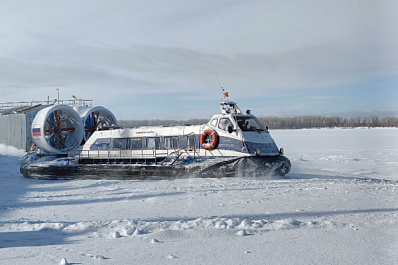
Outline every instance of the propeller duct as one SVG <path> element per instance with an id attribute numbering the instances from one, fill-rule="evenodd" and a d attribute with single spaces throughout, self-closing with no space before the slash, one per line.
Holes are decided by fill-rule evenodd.
<path id="1" fill-rule="evenodd" d="M 101 128 L 116 126 L 119 126 L 116 118 L 111 111 L 101 106 L 94 106 L 96 107 L 84 108 L 79 110 L 79 114 L 83 123 L 84 129 L 84 141 L 87 141 L 94 132 L 95 131 Z"/>
<path id="2" fill-rule="evenodd" d="M 82 141 L 84 133 L 84 129 L 80 115 L 71 107 L 64 105 L 53 105 L 40 110 L 35 117 L 32 123 L 32 137 L 35 144 L 44 151 L 54 154 L 66 154 L 70 151 L 79 147 Z"/>

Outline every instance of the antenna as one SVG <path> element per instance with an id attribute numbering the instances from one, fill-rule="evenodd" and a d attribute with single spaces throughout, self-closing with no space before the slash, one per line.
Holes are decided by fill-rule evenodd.
<path id="1" fill-rule="evenodd" d="M 218 81 L 219 86 L 221 90 L 221 92 L 223 96 L 222 100 L 225 102 L 229 102 L 228 101 L 227 97 L 229 96 L 228 92 L 224 92 L 224 88 L 222 87 L 217 73 L 215 73 Z"/>
<path id="2" fill-rule="evenodd" d="M 224 92 L 223 86 L 222 88 L 220 81 L 219 80 L 219 79 L 218 75 L 219 74 L 215 73 L 218 83 L 222 93 Z"/>
<path id="3" fill-rule="evenodd" d="M 59 105 L 59 88 L 56 89 L 56 90 L 58 93 L 57 101 Z"/>

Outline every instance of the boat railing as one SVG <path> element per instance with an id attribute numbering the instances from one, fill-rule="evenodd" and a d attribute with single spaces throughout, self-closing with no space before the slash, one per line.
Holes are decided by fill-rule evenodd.
<path id="1" fill-rule="evenodd" d="M 101 160 L 101 162 L 105 162 L 110 163 L 118 162 L 123 163 L 128 162 L 132 163 L 137 161 L 135 160 L 140 160 L 140 162 L 145 162 L 150 159 L 155 160 L 154 163 L 162 161 L 173 156 L 180 157 L 182 153 L 186 153 L 188 157 L 198 155 L 195 150 L 191 151 L 183 149 L 148 149 L 134 150 L 120 149 L 118 150 L 73 150 L 68 153 L 68 156 L 73 159 L 76 159 L 80 161 L 93 159 L 94 160 Z"/>
<path id="2" fill-rule="evenodd" d="M 182 156 L 185 157 L 191 157 L 195 159 L 196 157 L 200 156 L 200 146 L 198 149 L 196 146 L 196 138 L 193 145 L 188 145 L 184 148 L 151 149 L 147 149 L 143 148 L 139 149 L 123 149 L 101 150 L 72 150 L 67 154 L 70 158 L 79 160 L 80 161 L 86 161 L 92 159 L 97 161 L 95 162 L 106 163 L 130 163 L 139 162 L 145 163 L 149 160 L 156 163 L 159 162 L 163 163 L 166 162 L 173 164 Z M 181 139 L 181 137 L 191 136 L 191 135 L 195 136 L 194 132 L 184 136 L 179 136 L 179 142 Z"/>

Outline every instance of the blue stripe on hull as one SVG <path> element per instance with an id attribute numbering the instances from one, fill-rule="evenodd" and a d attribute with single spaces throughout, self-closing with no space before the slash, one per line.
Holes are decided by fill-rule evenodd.
<path id="1" fill-rule="evenodd" d="M 247 141 L 243 141 L 235 139 L 228 137 L 220 137 L 220 143 L 218 147 L 219 149 L 224 150 L 234 151 L 238 152 L 254 154 L 258 148 L 261 152 L 261 154 L 278 154 L 279 152 L 275 142 L 269 143 L 256 143 Z"/>
<path id="2" fill-rule="evenodd" d="M 278 154 L 279 152 L 277 147 L 275 143 L 274 142 L 270 143 L 261 143 L 245 142 L 248 153 L 252 153 L 251 154 L 255 153 L 258 148 L 261 152 L 261 154 Z"/>

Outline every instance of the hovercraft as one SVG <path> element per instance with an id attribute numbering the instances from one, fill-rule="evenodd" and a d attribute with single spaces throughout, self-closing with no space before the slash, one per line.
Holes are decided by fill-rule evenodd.
<path id="1" fill-rule="evenodd" d="M 290 172 L 291 162 L 283 155 L 283 148 L 279 149 L 267 130 L 249 110 L 244 113 L 239 109 L 236 103 L 228 100 L 228 92 L 224 96 L 220 103 L 221 113 L 214 115 L 207 124 L 186 126 L 161 126 L 130 128 L 120 128 L 115 117 L 109 110 L 102 107 L 94 107 L 77 110 L 66 105 L 53 105 L 40 110 L 35 117 L 32 124 L 32 135 L 34 147 L 23 159 L 20 171 L 26 178 L 67 179 L 73 178 L 124 179 L 189 177 L 262 176 L 266 175 L 283 176 Z"/>

